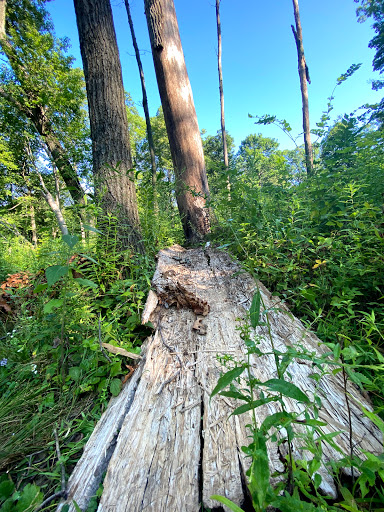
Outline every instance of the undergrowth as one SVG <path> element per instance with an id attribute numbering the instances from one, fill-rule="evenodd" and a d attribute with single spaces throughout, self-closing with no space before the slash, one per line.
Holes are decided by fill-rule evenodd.
<path id="1" fill-rule="evenodd" d="M 143 341 L 150 331 L 141 324 L 141 314 L 154 268 L 153 257 L 119 253 L 116 237 L 106 254 L 99 252 L 90 237 L 85 246 L 76 235 L 68 235 L 61 240 L 43 244 L 28 263 L 20 256 L 9 265 L 5 253 L 4 266 L 7 272 L 29 270 L 30 285 L 19 289 L 7 289 L 7 301 L 12 312 L 1 315 L 0 376 L 0 511 L 34 511 L 46 498 L 61 489 L 63 466 L 67 478 L 81 455 L 82 449 L 111 397 L 119 393 L 125 376 L 133 372 L 134 362 L 126 357 L 107 352 L 100 345 L 104 342 L 137 354 Z M 56 437 L 62 456 L 58 457 Z M 54 503 L 43 509 L 53 509 Z M 95 500 L 90 507 L 97 507 Z"/>

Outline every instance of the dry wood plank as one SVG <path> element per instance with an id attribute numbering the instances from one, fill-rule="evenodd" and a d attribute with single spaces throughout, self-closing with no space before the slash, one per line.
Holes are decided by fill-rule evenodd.
<path id="1" fill-rule="evenodd" d="M 157 267 L 143 318 L 144 322 L 151 321 L 155 327 L 155 333 L 146 343 L 136 390 L 129 406 L 123 405 L 125 418 L 118 435 L 114 451 L 108 465 L 99 512 L 170 512 L 196 512 L 201 509 L 201 503 L 210 508 L 217 506 L 209 497 L 213 494 L 222 494 L 241 506 L 245 498 L 244 476 L 249 464 L 240 448 L 248 443 L 246 424 L 250 423 L 250 415 L 229 416 L 239 404 L 228 398 L 216 396 L 210 401 L 210 395 L 224 369 L 218 357 L 229 353 L 235 360 L 243 361 L 247 350 L 238 330 L 239 320 L 247 315 L 255 290 L 259 288 L 271 329 L 270 337 L 266 327 L 258 327 L 253 334 L 258 337 L 262 353 L 270 353 L 273 347 L 284 352 L 290 346 L 301 345 L 315 357 L 321 357 L 327 350 L 316 336 L 303 326 L 277 297 L 273 297 L 263 285 L 257 282 L 225 253 L 212 249 L 196 249 L 186 250 L 177 245 L 159 252 Z M 311 362 L 303 358 L 293 361 L 288 368 L 294 383 L 311 397 L 316 393 L 324 403 L 318 417 L 328 424 L 322 428 L 324 434 L 340 431 L 335 443 L 349 453 L 349 430 L 346 399 L 341 374 L 332 375 L 331 371 L 317 383 L 310 375 L 319 371 Z M 361 412 L 360 404 L 372 411 L 370 403 L 353 384 L 349 383 L 347 389 L 352 418 L 355 451 L 382 452 L 382 437 L 380 431 Z M 253 375 L 262 381 L 277 377 L 273 354 L 251 357 Z M 282 458 L 286 455 L 284 446 L 268 442 L 271 471 L 283 471 Z M 324 465 L 319 471 L 322 477 L 321 491 L 336 495 L 332 477 Z M 279 410 L 279 404 L 274 402 L 256 410 L 259 425 L 267 416 Z M 342 454 L 323 442 L 324 460 L 338 460 Z M 295 458 L 305 459 L 309 454 L 302 449 L 299 439 L 292 444 Z M 300 412 L 300 406 L 294 400 L 284 399 L 287 410 Z M 75 469 L 81 476 L 70 477 L 80 490 L 85 473 Z M 94 468 L 93 453 L 86 448 L 84 456 Z M 102 420 L 108 423 L 108 410 Z M 101 436 L 97 446 L 103 446 Z"/>
<path id="2" fill-rule="evenodd" d="M 110 401 L 107 409 L 100 418 L 85 447 L 82 455 L 68 481 L 68 496 L 66 500 L 61 501 L 57 509 L 59 512 L 65 504 L 69 504 L 69 512 L 75 512 L 74 501 L 78 505 L 81 510 L 86 510 L 90 500 L 95 494 L 102 480 L 103 474 L 106 470 L 110 459 L 115 448 L 117 437 L 119 433 L 127 411 L 131 405 L 141 376 L 142 367 L 139 366 L 128 383 L 117 397 L 113 397 Z"/>

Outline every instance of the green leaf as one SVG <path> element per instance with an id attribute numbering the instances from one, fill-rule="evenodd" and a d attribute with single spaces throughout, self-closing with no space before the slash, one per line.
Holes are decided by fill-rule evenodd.
<path id="1" fill-rule="evenodd" d="M 339 359 L 341 352 L 341 348 L 340 344 L 335 344 L 334 348 L 333 349 L 333 353 L 335 360 Z"/>
<path id="2" fill-rule="evenodd" d="M 250 315 L 251 327 L 256 328 L 259 324 L 260 313 L 261 301 L 261 295 L 259 290 L 257 290 L 253 297 L 252 302 L 249 313 Z"/>
<path id="3" fill-rule="evenodd" d="M 266 499 L 270 486 L 270 481 L 269 460 L 264 433 L 259 430 L 255 435 L 254 442 L 259 448 L 252 452 L 252 463 L 248 473 L 249 477 L 249 487 L 253 502 L 258 504 L 261 510 L 265 510 Z"/>
<path id="4" fill-rule="evenodd" d="M 237 378 L 244 372 L 245 368 L 244 366 L 239 366 L 241 367 L 236 367 L 233 369 L 224 374 L 220 377 L 216 386 L 212 392 L 210 398 L 211 398 L 231 383 L 231 382 Z"/>
<path id="5" fill-rule="evenodd" d="M 375 414 L 374 413 L 369 411 L 361 404 L 360 403 L 360 407 L 361 407 L 364 414 L 380 429 L 383 434 L 384 434 L 384 421 Z"/>
<path id="6" fill-rule="evenodd" d="M 353 496 L 349 490 L 345 487 L 340 487 L 340 491 L 345 501 L 346 502 L 342 504 L 345 509 L 350 511 L 356 512 L 354 511 L 358 512 L 359 509 L 357 508 L 355 500 Z"/>
<path id="7" fill-rule="evenodd" d="M 52 286 L 53 285 L 63 277 L 63 276 L 68 274 L 69 268 L 67 265 L 63 266 L 64 265 L 55 265 L 47 268 L 45 272 L 47 280 L 48 286 Z"/>
<path id="8" fill-rule="evenodd" d="M 314 476 L 314 485 L 316 489 L 318 489 L 322 481 L 322 478 L 320 474 L 318 473 L 317 472 Z"/>
<path id="9" fill-rule="evenodd" d="M 68 234 L 69 235 L 64 235 L 62 236 L 62 240 L 66 243 L 71 250 L 74 248 L 79 241 L 79 239 L 76 235 L 72 235 Z"/>
<path id="10" fill-rule="evenodd" d="M 231 417 L 233 415 L 237 415 L 242 414 L 248 411 L 256 408 L 266 404 L 267 403 L 279 400 L 279 398 L 277 397 L 269 397 L 269 398 L 252 401 L 237 408 L 231 413 Z"/>
<path id="11" fill-rule="evenodd" d="M 71 367 L 69 370 L 68 374 L 71 379 L 76 382 L 80 379 L 81 375 L 81 371 L 80 367 Z"/>
<path id="12" fill-rule="evenodd" d="M 307 395 L 301 391 L 298 387 L 291 383 L 282 379 L 271 379 L 259 385 L 267 386 L 271 391 L 273 391 L 280 393 L 284 396 L 295 399 L 300 402 L 309 403 L 310 401 Z"/>
<path id="13" fill-rule="evenodd" d="M 210 496 L 210 499 L 218 501 L 223 504 L 227 506 L 234 512 L 244 512 L 244 510 L 230 500 L 224 497 L 217 495 L 214 495 Z"/>
<path id="14" fill-rule="evenodd" d="M 87 279 L 81 278 L 75 278 L 74 280 L 79 284 L 85 287 L 98 288 L 98 285 L 92 281 Z"/>
<path id="15" fill-rule="evenodd" d="M 6 480 L 0 483 L 0 500 L 4 500 L 11 496 L 13 494 L 15 487 L 14 483 L 10 480 Z"/>
<path id="16" fill-rule="evenodd" d="M 280 426 L 284 427 L 290 423 L 292 423 L 295 417 L 290 413 L 281 412 L 277 412 L 270 415 L 266 417 L 261 426 L 259 430 L 266 434 L 270 428 L 274 427 L 276 428 Z"/>
<path id="17" fill-rule="evenodd" d="M 46 304 L 45 305 L 43 309 L 44 314 L 49 314 L 53 311 L 52 310 L 59 307 L 63 304 L 64 300 L 62 299 L 53 299 Z"/>
<path id="18" fill-rule="evenodd" d="M 38 285 L 34 288 L 33 293 L 39 293 L 39 292 L 44 290 L 48 288 L 48 284 L 47 283 L 43 283 Z"/>
<path id="19" fill-rule="evenodd" d="M 31 484 L 27 484 L 24 488 L 22 492 L 21 496 L 17 504 L 17 510 L 21 512 L 21 511 L 26 512 L 31 512 L 35 509 L 36 505 L 40 504 L 43 498 L 43 494 L 40 492 L 40 488 L 36 486 Z"/>
<path id="20" fill-rule="evenodd" d="M 120 361 L 113 363 L 113 364 L 110 369 L 110 376 L 113 377 L 122 373 L 121 368 L 121 362 Z"/>
<path id="21" fill-rule="evenodd" d="M 94 259 L 90 256 L 82 253 L 79 253 L 80 256 L 86 259 L 87 259 L 93 263 L 96 263 L 94 264 L 99 265 L 99 263 Z"/>
<path id="22" fill-rule="evenodd" d="M 76 512 L 82 512 L 80 508 L 75 500 L 73 500 L 72 504 L 74 505 Z"/>
<path id="23" fill-rule="evenodd" d="M 221 393 L 220 391 L 220 396 L 223 396 L 241 400 L 249 402 L 250 398 L 243 394 L 237 391 L 222 391 Z"/>
<path id="24" fill-rule="evenodd" d="M 320 426 L 327 426 L 327 423 L 323 422 L 319 420 L 313 419 L 306 419 L 308 420 L 299 421 L 299 420 L 295 422 L 301 424 L 315 427 Z"/>
<path id="25" fill-rule="evenodd" d="M 312 475 L 318 471 L 321 466 L 321 461 L 317 459 L 312 459 L 309 464 L 309 471 L 310 475 Z"/>
<path id="26" fill-rule="evenodd" d="M 121 390 L 122 384 L 120 380 L 118 379 L 113 379 L 111 382 L 110 387 L 110 391 L 113 396 L 118 396 Z"/>
<path id="27" fill-rule="evenodd" d="M 89 231 L 101 234 L 103 234 L 103 232 L 99 230 L 92 226 L 84 224 L 83 226 L 85 231 Z"/>

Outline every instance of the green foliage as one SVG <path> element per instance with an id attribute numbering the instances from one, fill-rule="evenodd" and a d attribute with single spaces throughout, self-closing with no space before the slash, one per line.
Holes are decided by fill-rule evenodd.
<path id="1" fill-rule="evenodd" d="M 21 492 L 17 491 L 12 480 L 8 479 L 6 475 L 0 476 L 0 512 L 33 512 L 38 505 L 40 505 L 43 500 L 43 495 L 38 486 L 27 484 L 22 490 Z"/>
<path id="2" fill-rule="evenodd" d="M 358 21 L 363 22 L 369 17 L 373 18 L 374 22 L 372 28 L 375 30 L 376 34 L 369 43 L 369 47 L 375 49 L 376 53 L 373 62 L 374 70 L 380 71 L 380 74 L 384 69 L 384 29 L 383 20 L 384 8 L 382 0 L 353 0 L 361 5 L 357 8 Z"/>
<path id="3" fill-rule="evenodd" d="M 231 182 L 235 171 L 235 146 L 233 137 L 230 134 L 226 133 L 226 137 L 228 154 L 228 171 L 225 169 L 222 136 L 221 131 L 218 131 L 216 135 L 206 135 L 203 129 L 202 134 L 202 140 L 207 174 L 210 191 L 216 198 L 224 194 L 227 195 L 227 180 L 229 175 Z"/>
<path id="4" fill-rule="evenodd" d="M 43 2 L 28 0 L 22 2 L 11 0 L 7 2 L 7 13 L 6 22 L 7 42 L 2 44 L 2 48 L 9 61 L 9 66 L 3 64 L 2 73 L 2 96 L 8 100 L 8 94 L 12 95 L 12 100 L 8 102 L 9 108 L 17 107 L 19 114 L 26 108 L 32 108 L 37 105 L 42 105 L 49 114 L 49 118 L 54 127 L 56 133 L 63 142 L 68 144 L 68 149 L 75 162 L 79 162 L 79 157 L 86 147 L 85 142 L 86 129 L 84 125 L 85 113 L 84 105 L 85 101 L 85 95 L 82 70 L 72 68 L 73 58 L 65 55 L 69 46 L 69 41 L 65 39 L 57 39 L 53 32 L 53 28 Z M 82 145 L 76 149 L 74 142 Z M 20 110 L 19 105 L 25 108 Z"/>
<path id="5" fill-rule="evenodd" d="M 81 454 L 82 448 L 107 404 L 109 397 L 118 395 L 122 387 L 122 380 L 128 372 L 125 365 L 128 361 L 120 355 L 108 354 L 108 360 L 100 347 L 101 342 L 106 342 L 133 352 L 139 351 L 142 340 L 149 334 L 148 328 L 141 326 L 140 317 L 153 269 L 153 263 L 146 257 L 121 254 L 110 242 L 114 240 L 113 233 L 104 233 L 112 253 L 98 252 L 89 239 L 87 248 L 82 245 L 77 235 L 67 235 L 60 241 L 51 241 L 34 253 L 34 267 L 46 269 L 37 273 L 29 288 L 12 291 L 13 305 L 17 314 L 5 323 L 0 351 L 0 420 L 4 426 L 0 433 L 0 469 L 10 468 L 9 476 L 17 485 L 18 492 L 11 492 L 12 483 L 4 483 L 4 490 L 9 495 L 0 498 L 0 510 L 33 510 L 42 500 L 42 491 L 46 497 L 61 489 L 61 463 L 69 471 Z M 57 428 L 62 456 L 58 462 L 52 433 Z M 26 254 L 25 259 L 19 261 L 20 267 L 29 268 Z M 28 477 L 24 476 L 26 466 Z M 32 497 L 31 488 L 36 491 Z"/>
<path id="6" fill-rule="evenodd" d="M 211 393 L 211 398 L 217 394 L 247 402 L 231 413 L 234 415 L 252 411 L 252 422 L 247 426 L 250 432 L 250 444 L 241 448 L 250 459 L 250 466 L 246 474 L 248 478 L 247 484 L 255 512 L 264 512 L 271 507 L 283 512 L 301 510 L 311 512 L 318 510 L 338 512 L 343 510 L 358 511 L 357 501 L 374 505 L 377 479 L 384 481 L 384 453 L 378 456 L 364 451 L 365 459 L 361 459 L 354 454 L 345 455 L 339 462 L 331 461 L 326 464 L 337 480 L 340 469 L 346 466 L 356 470 L 358 475 L 354 482 L 352 492 L 339 481 L 339 491 L 343 501 L 334 504 L 329 497 L 320 495 L 318 491 L 322 478 L 318 471 L 322 464 L 322 450 L 320 440 L 338 449 L 332 439 L 337 432 L 325 437 L 320 428 L 328 424 L 317 420 L 321 406 L 321 398 L 314 393 L 312 399 L 292 382 L 288 368 L 293 359 L 306 359 L 313 362 L 319 371 L 317 375 L 317 382 L 329 372 L 329 366 L 334 368 L 333 372 L 340 370 L 346 372 L 351 376 L 354 364 L 346 365 L 344 361 L 353 359 L 350 348 L 335 344 L 332 351 L 320 357 L 312 354 L 300 346 L 290 347 L 283 353 L 275 349 L 270 331 L 268 314 L 262 322 L 261 304 L 261 295 L 258 289 L 254 295 L 248 317 L 240 328 L 242 338 L 247 348 L 247 356 L 245 361 L 235 361 L 228 355 L 221 358 L 222 365 L 236 365 L 220 377 L 217 385 Z M 272 443 L 285 443 L 288 447 L 284 472 L 272 475 L 281 483 L 271 485 L 271 478 L 267 445 L 268 441 Z M 252 371 L 256 361 L 250 361 L 250 355 L 261 357 L 269 354 L 274 356 L 278 378 L 262 382 L 254 378 Z M 261 325 L 267 325 L 272 352 L 264 353 L 257 347 L 262 339 L 251 330 Z M 294 460 L 292 456 L 292 442 L 295 438 L 303 443 L 302 448 L 312 454 L 313 458 L 309 460 Z M 281 410 L 270 414 L 260 423 L 254 410 L 272 401 L 278 403 Z M 284 396 L 301 403 L 300 412 L 290 412 L 285 408 Z M 243 510 L 225 497 L 215 495 L 210 497 L 224 504 L 234 511 Z M 362 408 L 364 413 L 384 432 L 384 422 L 373 413 Z M 307 426 L 305 434 L 294 431 L 297 423 Z M 245 376 L 242 382 L 238 379 L 243 373 Z M 229 386 L 229 391 L 224 390 Z"/>
<path id="7" fill-rule="evenodd" d="M 278 142 L 274 139 L 263 137 L 261 134 L 248 136 L 241 142 L 237 156 L 237 171 L 236 180 L 240 181 L 241 186 L 246 185 L 255 188 L 282 183 L 288 178 L 288 168 L 286 160 L 280 151 L 278 151 Z"/>

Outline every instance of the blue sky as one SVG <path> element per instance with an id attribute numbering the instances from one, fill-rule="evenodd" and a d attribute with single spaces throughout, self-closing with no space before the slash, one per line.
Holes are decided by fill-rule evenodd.
<path id="1" fill-rule="evenodd" d="M 255 126 L 248 113 L 255 115 L 274 114 L 290 123 L 295 134 L 302 132 L 301 98 L 297 68 L 297 52 L 290 25 L 294 23 L 292 1 L 288 0 L 221 0 L 221 14 L 223 54 L 222 58 L 226 123 L 227 130 L 234 138 L 237 146 L 248 134 L 261 132 L 265 136 L 278 138 L 282 149 L 293 147 L 293 143 L 275 126 Z M 370 20 L 360 25 L 355 16 L 356 4 L 351 0 L 299 0 L 305 52 L 312 82 L 309 86 L 309 99 L 311 127 L 319 120 L 338 77 L 353 63 L 363 63 L 358 72 L 337 89 L 334 105 L 333 117 L 352 112 L 364 103 L 380 101 L 382 94 L 371 90 L 369 80 L 380 76 L 372 71 L 373 51 L 367 47 L 373 35 Z M 217 65 L 217 41 L 215 11 L 215 0 L 174 0 L 186 62 L 194 97 L 200 129 L 205 129 L 210 134 L 215 134 L 220 127 L 220 113 Z M 123 0 L 112 0 L 113 11 L 123 71 L 124 86 L 137 104 L 141 114 L 141 87 Z M 151 115 L 155 114 L 160 104 L 146 24 L 143 0 L 131 0 L 130 4 L 139 48 L 141 49 Z M 76 65 L 81 66 L 81 61 L 73 3 L 69 0 L 52 0 L 47 5 L 59 37 L 69 36 L 72 45 L 71 52 L 76 58 Z"/>

